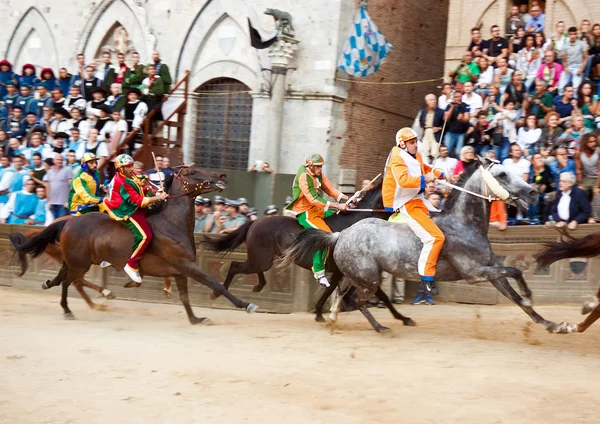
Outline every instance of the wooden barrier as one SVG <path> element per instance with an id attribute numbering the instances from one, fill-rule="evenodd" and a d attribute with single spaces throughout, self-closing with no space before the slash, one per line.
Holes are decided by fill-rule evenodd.
<path id="1" fill-rule="evenodd" d="M 539 303 L 563 303 L 580 302 L 582 298 L 595 293 L 599 285 L 596 276 L 600 275 L 600 258 L 564 260 L 547 268 L 538 268 L 533 260 L 532 255 L 539 250 L 544 242 L 558 240 L 558 233 L 552 228 L 537 226 L 511 227 L 503 232 L 493 229 L 489 233 L 494 249 L 500 263 L 521 269 L 534 295 L 534 300 Z M 251 290 L 258 280 L 256 275 L 237 275 L 232 285 L 232 292 L 243 300 L 259 304 L 261 312 L 288 313 L 298 311 L 312 311 L 315 301 L 323 291 L 314 282 L 310 272 L 294 266 L 284 270 L 273 268 L 266 274 L 267 284 L 261 293 L 255 293 Z M 59 268 L 58 264 L 45 255 L 31 262 L 28 273 L 20 278 L 15 275 L 12 263 L 13 250 L 7 235 L 15 232 L 24 232 L 33 227 L 14 225 L 0 225 L 0 285 L 18 288 L 39 289 L 42 282 L 55 276 Z M 94 265 L 87 275 L 88 280 L 113 291 L 119 299 L 179 304 L 176 288 L 171 298 L 167 299 L 162 295 L 163 279 L 145 278 L 143 286 L 138 289 L 126 289 L 122 287 L 128 280 L 124 273 L 113 268 L 102 269 Z M 492 304 L 508 301 L 489 283 L 470 285 L 465 282 L 441 283 L 438 300 L 467 303 Z M 205 250 L 201 244 L 198 249 L 197 264 L 219 282 L 224 280 L 231 261 L 244 261 L 246 254 L 244 246 L 225 257 Z M 222 298 L 215 300 L 210 299 L 210 290 L 201 284 L 190 281 L 190 301 L 195 306 L 215 308 L 232 308 L 231 304 Z M 584 225 L 572 233 L 577 237 L 600 232 L 600 225 Z M 412 296 L 416 288 L 415 284 L 408 283 L 407 295 Z M 196 241 L 200 241 L 204 235 L 196 233 Z M 72 296 L 78 296 L 75 290 L 71 290 Z M 60 290 L 54 289 L 58 297 Z"/>

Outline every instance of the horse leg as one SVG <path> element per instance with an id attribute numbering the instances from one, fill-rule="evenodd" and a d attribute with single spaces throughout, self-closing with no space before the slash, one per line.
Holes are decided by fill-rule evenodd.
<path id="1" fill-rule="evenodd" d="M 68 295 L 68 289 L 71 283 L 71 281 L 64 281 L 62 284 L 62 291 L 60 304 L 64 311 L 64 318 L 70 320 L 74 320 L 75 318 L 74 316 L 68 307 L 67 297 Z"/>
<path id="2" fill-rule="evenodd" d="M 402 320 L 405 326 L 416 326 L 416 323 L 409 317 L 404 316 L 396 310 L 389 298 L 383 291 L 380 286 L 377 286 L 377 290 L 375 294 L 379 300 L 383 302 L 392 314 L 395 319 Z M 371 322 L 366 314 L 365 317 Z M 364 312 L 361 309 L 361 311 L 364 316 Z M 368 312 L 367 308 L 364 309 Z"/>
<path id="3" fill-rule="evenodd" d="M 266 279 L 264 273 L 265 272 L 258 272 L 258 275 L 259 281 L 257 285 L 253 287 L 252 291 L 255 292 L 261 292 L 266 285 Z"/>
<path id="4" fill-rule="evenodd" d="M 340 280 L 343 278 L 343 274 L 339 273 L 334 273 L 331 280 L 329 288 L 327 287 L 315 306 L 315 315 L 316 313 L 315 320 L 318 322 L 326 322 L 322 315 L 323 308 L 326 301 L 331 295 L 334 291 L 338 285 Z"/>
<path id="5" fill-rule="evenodd" d="M 187 277 L 179 275 L 175 277 L 176 284 L 179 292 L 180 299 L 185 309 L 189 320 L 192 325 L 203 323 L 207 324 L 210 323 L 210 319 L 203 317 L 198 319 L 194 314 L 190 304 L 188 290 Z"/>
<path id="6" fill-rule="evenodd" d="M 524 279 L 521 271 L 516 268 L 512 267 L 482 266 L 472 271 L 466 272 L 461 272 L 460 264 L 456 263 L 455 266 L 461 273 L 464 279 L 471 283 L 485 282 L 500 279 L 512 278 L 516 280 L 520 287 L 523 293 L 523 297 L 519 296 L 519 305 L 522 306 L 531 307 L 533 303 L 531 299 L 532 293 Z"/>
<path id="7" fill-rule="evenodd" d="M 588 314 L 593 310 L 597 308 L 600 303 L 600 290 L 599 290 L 593 300 L 589 301 L 589 300 L 584 302 L 581 313 L 584 315 Z"/>
<path id="8" fill-rule="evenodd" d="M 45 290 L 55 287 L 61 284 L 65 279 L 66 278 L 68 269 L 66 263 L 63 262 L 61 267 L 56 277 L 52 280 L 48 280 L 41 285 L 42 289 Z"/>
<path id="9" fill-rule="evenodd" d="M 170 279 L 171 278 L 168 277 L 164 278 L 164 283 L 165 287 L 163 289 L 163 295 L 168 298 L 169 297 L 170 297 L 172 293 L 171 284 L 172 284 Z M 186 283 L 186 289 L 187 287 L 187 281 Z"/>
<path id="10" fill-rule="evenodd" d="M 99 293 L 105 298 L 109 300 L 113 300 L 117 297 L 109 290 L 105 288 L 96 285 L 84 279 L 81 279 L 80 281 L 73 283 L 76 284 L 78 283 L 93 290 Z"/>
<path id="11" fill-rule="evenodd" d="M 233 279 L 238 273 L 242 273 L 247 274 L 254 272 L 245 272 L 249 267 L 249 263 L 247 262 L 232 261 L 228 270 L 226 278 L 223 284 L 224 287 L 228 290 L 231 284 Z M 221 294 L 214 290 L 211 295 L 211 299 L 217 299 Z"/>
<path id="12" fill-rule="evenodd" d="M 499 292 L 519 306 L 520 306 L 523 311 L 530 316 L 535 323 L 543 324 L 549 332 L 556 332 L 558 328 L 557 324 L 546 320 L 541 316 L 530 306 L 526 305 L 521 297 L 511 286 L 506 278 L 502 277 L 501 278 L 491 279 L 490 282 L 496 287 Z"/>
<path id="13" fill-rule="evenodd" d="M 598 305 L 585 319 L 585 320 L 576 325 L 576 331 L 581 333 L 587 330 L 587 328 L 600 318 L 600 305 Z"/>
<path id="14" fill-rule="evenodd" d="M 229 292 L 225 287 L 213 279 L 207 274 L 196 264 L 188 260 L 173 265 L 182 275 L 189 277 L 212 289 L 216 293 L 220 295 L 224 295 L 233 305 L 239 308 L 244 308 L 248 313 L 252 313 L 258 308 L 256 305 L 247 303 L 242 301 Z"/>
<path id="15" fill-rule="evenodd" d="M 330 309 L 329 320 L 333 322 L 337 322 L 337 316 L 339 312 L 340 309 L 343 296 L 340 293 L 339 287 L 340 286 L 336 287 L 333 293 L 333 298 L 332 303 Z"/>
<path id="16" fill-rule="evenodd" d="M 360 305 L 357 305 L 360 311 L 372 326 L 376 332 L 380 333 L 384 333 L 389 331 L 390 329 L 387 327 L 383 326 L 377 322 L 377 321 L 371 313 L 366 306 L 366 302 L 360 302 Z"/>
<path id="17" fill-rule="evenodd" d="M 97 305 L 93 303 L 87 294 L 83 289 L 82 283 L 78 281 L 74 282 L 74 285 L 77 290 L 82 298 L 86 303 L 91 310 L 95 309 Z"/>

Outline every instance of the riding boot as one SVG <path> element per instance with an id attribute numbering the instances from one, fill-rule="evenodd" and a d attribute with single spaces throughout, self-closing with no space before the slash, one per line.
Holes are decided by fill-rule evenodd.
<path id="1" fill-rule="evenodd" d="M 328 288 L 330 285 L 327 278 L 326 279 L 325 272 L 323 271 L 319 271 L 321 272 L 314 273 L 314 277 L 320 285 L 324 287 L 324 288 Z"/>
<path id="2" fill-rule="evenodd" d="M 426 293 L 429 295 L 434 295 L 434 296 L 439 294 L 439 291 L 434 281 L 428 281 L 422 280 L 422 284 L 424 285 Z"/>

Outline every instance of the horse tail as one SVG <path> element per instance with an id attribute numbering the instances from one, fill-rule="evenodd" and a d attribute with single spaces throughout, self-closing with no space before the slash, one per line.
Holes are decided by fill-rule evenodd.
<path id="1" fill-rule="evenodd" d="M 329 233 L 321 230 L 313 229 L 308 229 L 301 232 L 296 239 L 296 243 L 284 251 L 279 267 L 284 268 L 294 263 L 312 263 L 313 257 L 317 251 L 333 249 L 338 241 L 339 233 Z"/>
<path id="2" fill-rule="evenodd" d="M 208 247 L 211 251 L 227 253 L 231 252 L 245 242 L 248 232 L 255 221 L 249 221 L 234 231 L 222 237 L 214 238 L 214 239 L 204 236 L 204 240 L 199 243 L 209 246 Z"/>
<path id="3" fill-rule="evenodd" d="M 567 258 L 584 257 L 592 257 L 600 254 L 600 234 L 589 235 L 582 238 L 576 238 L 568 234 L 567 229 L 561 228 L 557 230 L 561 233 L 561 241 L 554 243 L 545 243 L 544 248 L 534 255 L 539 266 L 547 266 L 559 260 Z"/>
<path id="4" fill-rule="evenodd" d="M 20 233 L 14 233 L 8 236 L 16 250 L 15 254 L 18 255 L 18 258 L 21 265 L 21 276 L 27 271 L 27 260 L 26 255 L 31 255 L 32 259 L 41 255 L 49 244 L 53 244 L 58 241 L 61 233 L 68 220 L 61 220 L 53 223 L 41 232 L 30 239 Z"/>

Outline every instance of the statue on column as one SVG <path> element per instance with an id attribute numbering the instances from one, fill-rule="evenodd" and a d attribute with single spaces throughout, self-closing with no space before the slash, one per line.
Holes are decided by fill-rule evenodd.
<path id="1" fill-rule="evenodd" d="M 276 21 L 276 25 L 278 30 L 283 34 L 292 37 L 294 36 L 294 29 L 292 21 L 292 17 L 290 13 L 286 12 L 277 9 L 267 8 L 264 13 L 267 15 L 273 16 Z"/>

